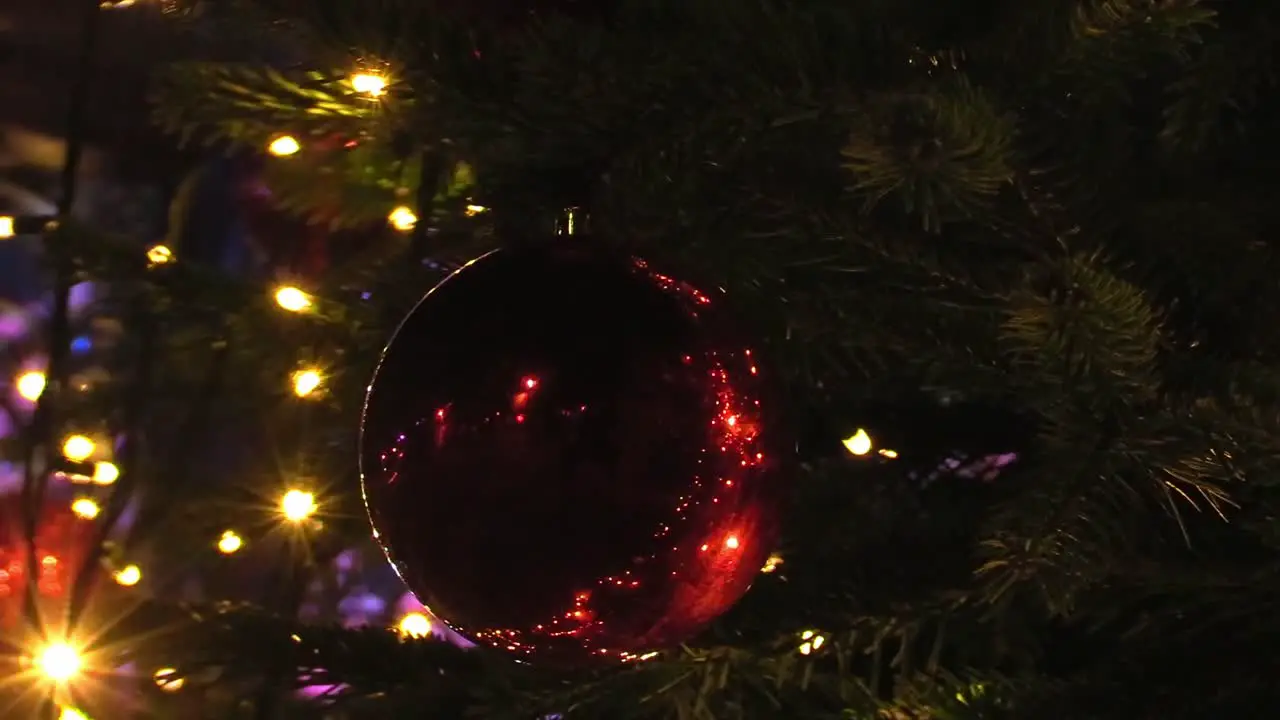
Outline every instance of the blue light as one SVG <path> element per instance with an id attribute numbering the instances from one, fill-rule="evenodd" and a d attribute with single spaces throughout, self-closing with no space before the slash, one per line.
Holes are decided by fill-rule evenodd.
<path id="1" fill-rule="evenodd" d="M 76 354 L 81 354 L 90 351 L 92 347 L 92 340 L 87 336 L 78 336 L 71 342 L 71 351 Z"/>

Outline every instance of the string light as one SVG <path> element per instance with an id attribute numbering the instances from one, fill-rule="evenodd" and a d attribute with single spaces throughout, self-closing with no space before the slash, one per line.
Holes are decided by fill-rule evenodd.
<path id="1" fill-rule="evenodd" d="M 278 306 L 287 311 L 297 313 L 304 312 L 312 306 L 311 296 L 295 286 L 281 286 L 274 292 L 274 299 Z"/>
<path id="2" fill-rule="evenodd" d="M 109 485 L 114 483 L 119 478 L 120 472 L 116 465 L 107 461 L 97 461 L 94 466 L 94 472 L 91 480 L 96 484 L 101 485 Z"/>
<path id="3" fill-rule="evenodd" d="M 416 225 L 418 221 L 417 215 L 407 206 L 399 206 L 392 210 L 388 216 L 388 220 L 392 227 L 398 231 L 405 232 L 412 230 Z"/>
<path id="4" fill-rule="evenodd" d="M 294 489 L 285 493 L 281 500 L 280 509 L 286 520 L 295 523 L 302 522 L 314 514 L 317 508 L 314 496 L 311 492 Z"/>
<path id="5" fill-rule="evenodd" d="M 5 239 L 9 239 L 15 236 L 15 219 L 11 216 L 0 216 L 0 240 Z"/>
<path id="6" fill-rule="evenodd" d="M 382 96 L 386 91 L 387 81 L 385 77 L 379 74 L 371 72 L 358 72 L 351 76 L 350 81 L 352 88 L 358 93 L 374 98 Z"/>
<path id="7" fill-rule="evenodd" d="M 82 666 L 82 660 L 78 651 L 64 641 L 47 645 L 36 657 L 36 666 L 45 677 L 55 682 L 62 683 L 69 681 L 78 674 Z"/>
<path id="8" fill-rule="evenodd" d="M 82 435 L 72 435 L 65 440 L 63 446 L 63 453 L 66 458 L 74 462 L 82 462 L 88 459 L 94 452 L 96 448 L 94 442 L 87 437 Z"/>
<path id="9" fill-rule="evenodd" d="M 298 140 L 290 135 L 280 135 L 269 142 L 267 149 L 271 155 L 278 157 L 285 157 L 293 155 L 297 153 L 301 150 L 301 146 Z"/>
<path id="10" fill-rule="evenodd" d="M 100 507 L 93 499 L 82 497 L 73 501 L 71 508 L 74 514 L 83 519 L 91 520 L 99 515 L 100 511 Z"/>
<path id="11" fill-rule="evenodd" d="M 807 630 L 800 634 L 802 642 L 798 649 L 801 655 L 808 655 L 821 648 L 825 641 L 825 637 L 812 630 Z"/>
<path id="12" fill-rule="evenodd" d="M 293 390 L 296 396 L 300 397 L 306 397 L 310 395 L 318 389 L 322 383 L 323 378 L 319 371 L 314 369 L 305 369 L 294 372 L 292 376 Z"/>
<path id="13" fill-rule="evenodd" d="M 765 565 L 761 568 L 761 572 L 766 574 L 775 572 L 779 566 L 783 564 L 783 559 L 781 555 L 773 554 L 767 558 Z"/>
<path id="14" fill-rule="evenodd" d="M 137 565 L 131 564 L 115 572 L 114 577 L 115 581 L 121 586 L 130 587 L 137 585 L 142 578 L 142 573 L 140 569 Z"/>
<path id="15" fill-rule="evenodd" d="M 148 249 L 147 254 L 149 265 L 153 267 L 158 265 L 167 264 L 173 260 L 173 253 L 168 247 L 162 244 L 158 244 Z"/>
<path id="16" fill-rule="evenodd" d="M 173 668 L 160 668 L 153 675 L 153 679 L 160 688 L 167 692 L 175 692 L 181 689 L 185 683 L 184 677 L 175 677 L 177 674 L 177 670 Z"/>
<path id="17" fill-rule="evenodd" d="M 46 384 L 46 377 L 43 372 L 35 370 L 23 372 L 16 380 L 15 385 L 18 393 L 22 398 L 33 402 L 37 400 L 44 391 Z"/>
<path id="18" fill-rule="evenodd" d="M 423 613 L 414 612 L 409 613 L 402 617 L 398 624 L 398 631 L 404 636 L 416 638 L 426 637 L 430 634 L 432 625 L 429 618 Z"/>
<path id="19" fill-rule="evenodd" d="M 843 445 L 849 453 L 858 456 L 866 455 L 870 452 L 873 446 L 871 438 L 864 429 L 858 428 L 856 432 L 842 441 Z"/>

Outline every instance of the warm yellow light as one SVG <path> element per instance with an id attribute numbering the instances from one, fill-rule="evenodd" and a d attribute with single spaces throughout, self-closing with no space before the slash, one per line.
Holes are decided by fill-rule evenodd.
<path id="1" fill-rule="evenodd" d="M 428 617 L 422 613 L 414 612 L 403 616 L 398 624 L 398 631 L 405 636 L 418 638 L 428 636 L 431 631 L 431 623 Z"/>
<path id="2" fill-rule="evenodd" d="M 80 671 L 82 662 L 78 651 L 67 643 L 53 643 L 46 647 L 36 658 L 36 664 L 38 668 L 47 678 L 57 682 L 65 682 L 71 679 Z"/>
<path id="3" fill-rule="evenodd" d="M 297 371 L 292 375 L 293 389 L 295 394 L 299 397 L 305 397 L 311 394 L 319 388 L 322 382 L 322 376 L 317 370 L 311 369 Z"/>
<path id="4" fill-rule="evenodd" d="M 139 566 L 131 564 L 123 568 L 115 573 L 114 577 L 117 583 L 126 587 L 136 586 L 143 576 Z"/>
<path id="5" fill-rule="evenodd" d="M 761 569 L 761 573 L 774 573 L 780 565 L 783 564 L 783 559 L 781 555 L 773 554 L 767 558 L 765 565 Z"/>
<path id="6" fill-rule="evenodd" d="M 485 206 L 474 204 L 470 204 L 466 206 L 466 216 L 474 216 L 485 212 L 488 210 Z"/>
<path id="7" fill-rule="evenodd" d="M 311 297 L 307 293 L 296 287 L 290 286 L 284 286 L 279 288 L 275 292 L 274 297 L 277 304 L 281 308 L 291 312 L 302 312 L 311 307 L 312 303 Z"/>
<path id="8" fill-rule="evenodd" d="M 311 516 L 317 508 L 313 493 L 295 489 L 286 492 L 281 501 L 281 511 L 285 518 L 291 522 L 300 522 Z"/>
<path id="9" fill-rule="evenodd" d="M 82 435 L 73 435 L 64 440 L 63 453 L 66 458 L 74 462 L 81 462 L 89 458 L 94 452 L 96 447 L 93 441 Z"/>
<path id="10" fill-rule="evenodd" d="M 243 540 L 238 534 L 231 530 L 226 530 L 221 536 L 217 545 L 219 552 L 226 554 L 232 554 L 238 551 L 243 545 Z"/>
<path id="11" fill-rule="evenodd" d="M 282 135 L 272 140 L 269 144 L 267 149 L 270 154 L 279 157 L 283 157 L 293 155 L 299 152 L 301 148 L 299 141 L 291 135 Z"/>
<path id="12" fill-rule="evenodd" d="M 93 499 L 83 497 L 74 500 L 71 506 L 72 511 L 79 517 L 85 519 L 92 519 L 98 516 L 100 512 L 100 507 Z"/>
<path id="13" fill-rule="evenodd" d="M 15 233 L 15 219 L 11 216 L 0 216 L 0 239 L 8 239 L 14 237 Z"/>
<path id="14" fill-rule="evenodd" d="M 63 707 L 60 712 L 58 720 L 91 720 L 88 715 L 85 714 L 77 709 L 69 707 Z"/>
<path id="15" fill-rule="evenodd" d="M 46 384 L 46 377 L 44 373 L 40 371 L 32 370 L 21 373 L 15 382 L 16 388 L 20 396 L 29 401 L 36 401 L 42 393 Z"/>
<path id="16" fill-rule="evenodd" d="M 379 97 L 386 93 L 387 79 L 381 75 L 370 72 L 359 72 L 351 76 L 350 82 L 354 90 L 359 93 L 373 97 Z"/>
<path id="17" fill-rule="evenodd" d="M 180 690 L 186 682 L 183 677 L 175 677 L 177 670 L 173 668 L 161 668 L 154 673 L 153 678 L 158 686 L 163 690 L 167 692 L 174 692 Z"/>
<path id="18" fill-rule="evenodd" d="M 807 630 L 800 634 L 802 642 L 798 649 L 801 655 L 808 655 L 822 647 L 825 642 L 825 637 L 812 630 Z"/>
<path id="19" fill-rule="evenodd" d="M 872 441 L 870 437 L 864 429 L 858 428 L 855 434 L 846 438 L 842 441 L 844 446 L 848 452 L 854 455 L 859 456 L 865 455 L 871 451 L 872 447 Z"/>
<path id="20" fill-rule="evenodd" d="M 114 483 L 119 478 L 120 472 L 117 466 L 110 462 L 104 461 L 95 462 L 92 480 L 93 482 L 100 485 L 109 485 Z"/>
<path id="21" fill-rule="evenodd" d="M 168 263 L 173 260 L 173 253 L 168 247 L 162 244 L 158 244 L 150 248 L 147 252 L 147 257 L 150 265 L 154 266 Z"/>
<path id="22" fill-rule="evenodd" d="M 895 459 L 899 456 L 897 452 L 891 449 L 881 449 L 877 452 L 883 457 L 891 459 Z"/>
<path id="23" fill-rule="evenodd" d="M 392 227 L 399 231 L 404 232 L 412 230 L 418 222 L 418 218 L 414 212 L 407 206 L 399 206 L 392 210 L 388 216 L 388 220 Z"/>

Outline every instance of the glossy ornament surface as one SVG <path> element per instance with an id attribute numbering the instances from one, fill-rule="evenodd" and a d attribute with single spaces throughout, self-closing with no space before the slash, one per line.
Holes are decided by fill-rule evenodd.
<path id="1" fill-rule="evenodd" d="M 554 249 L 498 250 L 463 268 L 431 291 L 397 330 L 369 389 L 361 437 L 362 485 L 375 534 L 405 582 L 431 612 L 467 638 L 535 662 L 576 664 L 594 659 L 624 660 L 686 640 L 738 601 L 762 568 L 776 540 L 781 498 L 788 482 L 765 384 L 768 376 L 744 343 L 721 322 L 719 300 L 631 259 L 610 259 L 582 250 L 581 238 L 565 238 Z"/>

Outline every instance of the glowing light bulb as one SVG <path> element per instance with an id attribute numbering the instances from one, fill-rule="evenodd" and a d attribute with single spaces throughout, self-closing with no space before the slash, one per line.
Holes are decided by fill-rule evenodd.
<path id="1" fill-rule="evenodd" d="M 388 220 L 394 229 L 403 232 L 411 231 L 416 225 L 418 221 L 417 215 L 408 206 L 399 206 L 391 211 L 388 216 Z"/>
<path id="2" fill-rule="evenodd" d="M 821 648 L 825 641 L 825 637 L 812 630 L 807 630 L 800 634 L 802 642 L 798 649 L 801 655 L 808 655 Z"/>
<path id="3" fill-rule="evenodd" d="M 352 88 L 358 93 L 373 97 L 379 97 L 386 93 L 387 79 L 381 75 L 371 72 L 360 72 L 352 75 L 350 81 Z"/>
<path id="4" fill-rule="evenodd" d="M 276 290 L 274 296 L 275 301 L 279 307 L 290 312 L 302 312 L 311 307 L 312 303 L 311 297 L 299 288 L 291 286 L 283 286 Z"/>
<path id="5" fill-rule="evenodd" d="M 317 370 L 311 369 L 297 371 L 292 375 L 293 389 L 296 396 L 301 397 L 306 397 L 310 395 L 319 388 L 322 382 L 322 376 Z"/>
<path id="6" fill-rule="evenodd" d="M 150 267 L 168 263 L 173 260 L 173 253 L 168 247 L 162 244 L 158 244 L 147 250 L 147 256 Z"/>
<path id="7" fill-rule="evenodd" d="M 37 400 L 44 391 L 46 384 L 46 377 L 43 372 L 33 370 L 24 372 L 16 378 L 15 385 L 18 393 L 22 398 L 33 402 Z"/>
<path id="8" fill-rule="evenodd" d="M 170 692 L 175 692 L 181 689 L 185 683 L 184 678 L 180 677 L 175 677 L 177 674 L 177 670 L 173 668 L 160 668 L 153 674 L 153 678 L 156 683 L 163 691 Z"/>
<path id="9" fill-rule="evenodd" d="M 9 239 L 15 236 L 15 219 L 11 216 L 0 216 L 0 239 Z"/>
<path id="10" fill-rule="evenodd" d="M 268 152 L 277 157 L 284 157 L 293 155 L 299 152 L 301 148 L 299 141 L 291 135 L 282 135 L 272 140 L 267 147 Z"/>
<path id="11" fill-rule="evenodd" d="M 304 520 L 311 516 L 316 511 L 317 507 L 313 493 L 295 489 L 286 492 L 281 501 L 281 512 L 288 521 L 296 523 Z"/>
<path id="12" fill-rule="evenodd" d="M 82 435 L 73 435 L 64 440 L 63 453 L 66 458 L 74 462 L 81 462 L 89 458 L 94 452 L 96 447 L 93 441 Z"/>
<path id="13" fill-rule="evenodd" d="M 114 578 L 117 583 L 122 586 L 129 587 L 135 586 L 142 579 L 142 573 L 140 569 L 137 565 L 130 564 L 115 573 Z"/>
<path id="14" fill-rule="evenodd" d="M 104 461 L 95 462 L 92 480 L 95 484 L 104 485 L 109 485 L 114 483 L 119 478 L 120 472 L 117 466 L 110 462 Z"/>
<path id="15" fill-rule="evenodd" d="M 763 573 L 774 573 L 780 565 L 783 564 L 783 559 L 781 555 L 775 554 L 771 554 L 767 559 L 765 564 L 760 571 Z"/>
<path id="16" fill-rule="evenodd" d="M 79 652 L 67 643 L 60 642 L 51 644 L 43 649 L 36 659 L 36 666 L 47 678 L 56 682 L 65 682 L 77 675 L 83 665 Z"/>
<path id="17" fill-rule="evenodd" d="M 872 441 L 870 437 L 864 429 L 858 428 L 856 432 L 842 441 L 844 446 L 848 452 L 856 456 L 860 456 L 865 455 L 871 451 L 872 447 Z"/>
<path id="18" fill-rule="evenodd" d="M 218 542 L 217 547 L 219 551 L 224 554 L 233 554 L 243 547 L 243 540 L 238 534 L 231 530 L 226 530 L 221 536 Z"/>
<path id="19" fill-rule="evenodd" d="M 405 615 L 398 623 L 398 631 L 405 636 L 418 638 L 425 637 L 430 634 L 431 628 L 431 623 L 428 617 L 421 613 L 414 612 Z"/>
<path id="20" fill-rule="evenodd" d="M 736 535 L 732 535 L 725 539 L 725 547 L 729 549 L 738 549 L 740 546 L 740 540 Z"/>
<path id="21" fill-rule="evenodd" d="M 79 517 L 83 519 L 92 519 L 98 516 L 100 512 L 100 507 L 93 499 L 83 497 L 74 500 L 71 506 L 72 511 Z"/>
<path id="22" fill-rule="evenodd" d="M 465 213 L 469 218 L 480 214 L 486 212 L 488 208 L 484 206 L 475 204 L 470 204 L 466 206 Z"/>
<path id="23" fill-rule="evenodd" d="M 57 720 L 91 720 L 89 716 L 77 709 L 69 707 L 62 707 Z M 111 6 L 115 8 L 120 6 Z"/>

